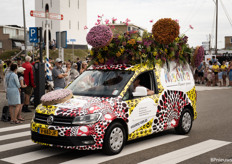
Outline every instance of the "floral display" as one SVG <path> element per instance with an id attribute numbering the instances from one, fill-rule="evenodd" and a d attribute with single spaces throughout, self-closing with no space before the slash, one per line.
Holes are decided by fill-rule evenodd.
<path id="1" fill-rule="evenodd" d="M 187 43 L 188 37 L 184 35 L 179 36 L 179 26 L 177 22 L 173 20 L 169 19 L 163 19 L 157 23 L 153 26 L 153 34 L 149 33 L 146 30 L 142 33 L 138 31 L 133 31 L 127 32 L 123 34 L 116 31 L 113 37 L 111 42 L 105 39 L 100 40 L 101 44 L 95 43 L 97 39 L 92 39 L 92 36 L 90 40 L 94 40 L 94 45 L 90 43 L 93 47 L 90 53 L 94 65 L 102 65 L 123 64 L 127 64 L 132 65 L 142 63 L 153 64 L 157 63 L 162 64 L 169 60 L 175 60 L 179 63 L 183 63 L 188 62 L 192 54 L 192 50 Z M 163 29 L 164 35 L 159 34 L 166 39 L 160 43 L 158 38 L 157 40 L 154 35 L 155 34 L 154 30 L 159 27 L 165 28 Z M 94 38 L 98 38 L 98 36 L 104 36 L 105 31 L 103 31 L 95 29 Z M 169 25 L 165 27 L 161 26 L 168 22 Z M 161 21 L 165 20 L 164 23 Z M 87 41 L 89 44 L 89 39 Z"/>
<path id="2" fill-rule="evenodd" d="M 192 61 L 191 62 L 193 67 L 198 67 L 201 63 L 203 61 L 204 55 L 204 48 L 201 46 L 197 46 L 194 52 L 194 54 L 192 58 Z"/>
<path id="3" fill-rule="evenodd" d="M 89 33 L 87 35 L 86 39 L 88 43 L 89 44 L 93 47 L 96 48 L 100 48 L 106 46 L 111 42 L 113 35 L 113 34 L 110 27 L 109 27 L 105 25 L 100 25 L 96 26 L 90 29 Z"/>
<path id="4" fill-rule="evenodd" d="M 178 36 L 179 34 L 179 25 L 176 21 L 169 18 L 164 18 L 159 20 L 153 25 L 152 32 L 155 39 L 155 40 L 161 44 L 169 44 L 173 42 Z"/>
<path id="5" fill-rule="evenodd" d="M 54 104 L 63 102 L 71 98 L 72 96 L 72 91 L 68 89 L 61 89 L 59 90 L 55 90 L 47 93 L 41 97 L 41 101 L 43 105 L 52 105 Z"/>

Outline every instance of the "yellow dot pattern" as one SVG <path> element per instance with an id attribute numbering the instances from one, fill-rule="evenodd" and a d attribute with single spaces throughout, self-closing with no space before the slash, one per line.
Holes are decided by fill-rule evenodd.
<path id="1" fill-rule="evenodd" d="M 153 119 L 150 120 L 150 121 L 132 133 L 130 135 L 129 133 L 128 140 L 131 140 L 142 137 L 149 135 L 152 133 L 152 125 Z"/>

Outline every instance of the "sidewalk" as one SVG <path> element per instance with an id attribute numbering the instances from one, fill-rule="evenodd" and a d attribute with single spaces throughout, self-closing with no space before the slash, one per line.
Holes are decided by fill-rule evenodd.
<path id="1" fill-rule="evenodd" d="M 7 103 L 6 94 L 4 90 L 3 81 L 0 84 L 0 128 L 10 126 L 14 126 L 19 125 L 21 124 L 10 124 L 10 122 L 5 122 L 1 121 L 2 111 L 3 108 L 6 104 L 7 106 Z M 22 117 L 26 120 L 23 123 L 23 124 L 28 123 L 30 123 L 31 119 L 34 114 L 34 108 L 35 110 L 34 106 L 30 105 L 29 108 L 32 112 L 30 112 L 26 113 L 22 112 Z"/>

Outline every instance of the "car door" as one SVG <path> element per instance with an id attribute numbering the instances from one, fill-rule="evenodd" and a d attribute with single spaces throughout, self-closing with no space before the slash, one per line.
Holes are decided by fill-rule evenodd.
<path id="1" fill-rule="evenodd" d="M 152 128 L 153 122 L 156 117 L 158 100 L 159 96 L 157 90 L 156 80 L 153 71 L 149 71 L 141 74 L 138 76 L 142 76 L 142 80 L 140 82 L 140 86 L 146 87 L 146 88 L 154 91 L 154 94 L 149 96 L 133 97 L 132 93 L 134 89 L 133 88 L 133 82 L 131 85 L 128 90 L 123 99 L 126 100 L 127 103 L 129 107 L 128 127 L 128 131 L 129 137 L 128 135 L 128 140 L 130 140 L 148 135 L 152 133 Z"/>

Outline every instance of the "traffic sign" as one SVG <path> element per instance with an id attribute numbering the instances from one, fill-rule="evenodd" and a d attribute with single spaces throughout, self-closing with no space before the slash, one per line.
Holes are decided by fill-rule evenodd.
<path id="1" fill-rule="evenodd" d="M 42 11 L 37 11 L 31 10 L 30 13 L 31 16 L 36 17 L 42 18 L 46 18 L 46 13 Z M 52 13 L 48 13 L 48 19 L 63 20 L 64 17 L 63 14 Z"/>
<path id="2" fill-rule="evenodd" d="M 46 17 L 45 12 L 39 11 L 35 11 L 31 10 L 30 13 L 30 15 L 34 17 L 45 18 Z"/>
<path id="3" fill-rule="evenodd" d="M 30 27 L 29 30 L 29 41 L 34 43 L 38 43 L 38 28 L 36 27 Z"/>
<path id="4" fill-rule="evenodd" d="M 63 20 L 63 14 L 49 13 L 48 17 L 49 15 L 49 19 L 62 20 Z"/>
<path id="5" fill-rule="evenodd" d="M 71 39 L 68 41 L 72 42 L 76 42 L 76 39 Z"/>

